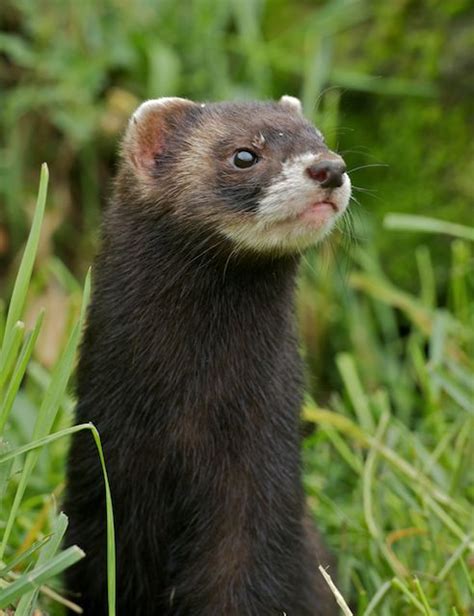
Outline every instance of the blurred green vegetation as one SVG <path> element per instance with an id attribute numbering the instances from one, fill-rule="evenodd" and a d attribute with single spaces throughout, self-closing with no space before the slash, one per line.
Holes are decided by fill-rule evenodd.
<path id="1" fill-rule="evenodd" d="M 28 221 L 26 205 L 34 198 L 36 170 L 45 159 L 51 168 L 53 191 L 49 212 L 52 251 L 83 271 L 89 261 L 100 211 L 106 196 L 118 137 L 131 110 L 143 99 L 174 94 L 201 100 L 252 98 L 277 98 L 284 92 L 302 97 L 306 113 L 327 135 L 331 145 L 343 152 L 351 168 L 381 164 L 352 172 L 358 200 L 358 235 L 377 245 L 390 269 L 410 281 L 408 271 L 417 237 L 406 238 L 401 251 L 398 238 L 380 231 L 380 222 L 387 210 L 435 215 L 448 220 L 468 219 L 474 187 L 474 147 L 469 125 L 474 89 L 472 48 L 474 41 L 472 0 L 442 2 L 435 0 L 378 2 L 366 0 L 194 0 L 180 4 L 172 0 L 108 0 L 82 2 L 38 0 L 3 0 L 0 15 L 1 152 L 0 187 L 2 237 L 0 255 L 5 270 L 25 237 Z M 438 247 L 441 255 L 447 257 L 446 245 Z"/>
<path id="2" fill-rule="evenodd" d="M 338 237 L 305 257 L 300 284 L 299 311 L 308 369 L 307 421 L 319 426 L 305 441 L 306 489 L 317 520 L 340 562 L 339 586 L 356 615 L 469 615 L 472 561 L 466 557 L 473 545 L 469 516 L 473 496 L 469 465 L 473 455 L 473 301 L 472 231 L 442 223 L 471 224 L 474 189 L 474 142 L 472 135 L 474 8 L 471 0 L 390 0 L 190 0 L 182 4 L 171 0 L 0 0 L 0 297 L 10 309 L 8 320 L 0 302 L 0 431 L 5 430 L 0 452 L 0 533 L 12 523 L 2 558 L 9 569 L 0 570 L 0 609 L 4 586 L 16 581 L 18 598 L 23 573 L 45 562 L 54 574 L 55 548 L 66 524 L 55 512 L 63 487 L 66 441 L 56 438 L 36 455 L 2 464 L 3 452 L 70 427 L 74 399 L 64 390 L 81 307 L 83 281 L 97 245 L 99 217 L 109 194 L 118 139 L 131 111 L 144 99 L 176 94 L 198 100 L 278 98 L 283 92 L 301 97 L 307 114 L 347 160 L 355 189 L 350 218 Z M 32 278 L 17 271 L 35 210 L 38 170 L 44 160 L 50 166 L 51 182 L 38 245 L 24 253 L 36 258 Z M 434 217 L 440 222 L 394 218 L 393 213 Z M 23 595 L 20 614 L 30 614 L 32 594 Z M 21 280 L 23 303 L 12 292 L 15 279 Z M 43 602 L 54 615 L 61 610 L 47 599 L 42 591 Z M 18 508 L 7 522 L 16 497 Z"/>

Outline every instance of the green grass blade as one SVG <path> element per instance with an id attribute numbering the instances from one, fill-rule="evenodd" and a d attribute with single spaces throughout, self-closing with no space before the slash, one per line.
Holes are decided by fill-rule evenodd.
<path id="1" fill-rule="evenodd" d="M 7 464 L 0 465 L 0 503 L 2 502 L 5 494 L 10 477 L 12 465 L 13 460 L 9 460 Z M 0 436 L 0 457 L 6 453 L 10 451 L 10 446 L 7 442 L 3 441 Z"/>
<path id="2" fill-rule="evenodd" d="M 343 460 L 351 467 L 356 474 L 362 474 L 363 469 L 363 465 L 361 461 L 357 456 L 353 454 L 346 442 L 335 429 L 327 425 L 325 426 L 320 426 L 320 428 L 326 435 Z"/>
<path id="3" fill-rule="evenodd" d="M 111 494 L 102 447 L 99 434 L 95 426 L 92 426 L 92 433 L 98 450 L 104 478 L 106 494 L 107 535 L 107 580 L 108 586 L 109 616 L 115 616 L 116 612 L 116 562 L 115 543 L 114 520 Z"/>
<path id="4" fill-rule="evenodd" d="M 352 356 L 346 353 L 342 353 L 337 357 L 336 362 L 342 377 L 360 425 L 363 429 L 369 433 L 373 433 L 375 427 L 374 422 L 364 390 L 359 378 L 354 360 Z"/>
<path id="5" fill-rule="evenodd" d="M 368 453 L 363 471 L 362 482 L 362 491 L 364 515 L 367 527 L 372 537 L 378 541 L 381 537 L 381 532 L 377 524 L 375 519 L 372 495 L 372 488 L 374 480 L 377 462 L 378 450 L 373 446 L 371 446 Z M 384 413 L 381 418 L 374 437 L 374 443 L 381 443 L 386 431 L 390 416 L 388 413 Z"/>
<path id="6" fill-rule="evenodd" d="M 469 276 L 472 266 L 470 245 L 459 239 L 452 242 L 451 248 L 452 256 L 452 262 L 450 280 L 450 286 L 453 310 L 454 314 L 460 321 L 469 325 L 470 321 L 472 325 L 472 308 L 470 298 L 471 295 L 468 282 Z"/>
<path id="7" fill-rule="evenodd" d="M 52 257 L 49 262 L 49 269 L 51 272 L 68 292 L 72 294 L 81 292 L 82 290 L 81 286 L 77 279 L 62 261 L 56 257 Z"/>
<path id="8" fill-rule="evenodd" d="M 91 430 L 98 452 L 101 464 L 104 480 L 106 495 L 107 537 L 107 566 L 108 586 L 109 608 L 109 616 L 115 616 L 116 610 L 116 562 L 115 539 L 113 508 L 110 488 L 102 446 L 99 433 L 93 424 L 90 423 L 73 426 L 38 440 L 31 442 L 27 445 L 9 451 L 0 457 L 0 466 L 6 463 L 13 458 L 25 453 L 31 452 L 64 437 L 85 429 Z"/>
<path id="9" fill-rule="evenodd" d="M 38 565 L 43 565 L 54 556 L 59 549 L 68 525 L 68 517 L 61 511 L 54 522 L 51 535 L 51 538 L 47 545 L 44 546 L 41 551 L 38 558 Z"/>
<path id="10" fill-rule="evenodd" d="M 434 85 L 428 82 L 422 82 L 399 78 L 386 77 L 382 79 L 377 75 L 373 75 L 359 72 L 335 68 L 332 72 L 332 77 L 331 82 L 336 84 L 342 88 L 385 95 L 398 96 L 400 95 L 405 96 L 409 95 L 414 97 L 431 98 L 436 94 L 436 89 Z"/>
<path id="11" fill-rule="evenodd" d="M 0 297 L 0 339 L 3 340 L 4 336 L 5 329 L 6 323 L 5 304 L 4 300 Z"/>
<path id="12" fill-rule="evenodd" d="M 333 44 L 333 37 L 318 33 L 312 34 L 311 39 L 312 48 L 307 58 L 303 81 L 302 102 L 304 110 L 309 117 L 313 117 L 322 92 L 328 81 L 332 62 Z"/>
<path id="13" fill-rule="evenodd" d="M 33 432 L 33 438 L 37 439 L 49 432 L 54 422 L 61 401 L 62 395 L 65 390 L 71 370 L 77 344 L 79 337 L 79 328 L 77 324 L 73 329 L 64 353 L 57 365 L 53 374 L 50 386 L 46 393 L 37 418 Z M 27 456 L 20 478 L 20 479 L 8 519 L 0 549 L 0 558 L 2 558 L 14 524 L 18 509 L 24 494 L 29 478 L 38 458 L 38 452 L 34 451 Z"/>
<path id="14" fill-rule="evenodd" d="M 85 281 L 83 302 L 79 321 L 73 328 L 65 349 L 53 372 L 51 381 L 43 399 L 35 424 L 32 438 L 36 440 L 48 434 L 54 422 L 72 370 L 76 351 L 79 341 L 83 322 L 90 292 L 90 270 Z M 26 458 L 13 503 L 11 507 L 0 549 L 0 559 L 2 558 L 14 524 L 17 512 L 24 494 L 29 478 L 38 458 L 38 452 L 32 451 Z"/>
<path id="15" fill-rule="evenodd" d="M 415 298 L 409 294 L 395 287 L 390 283 L 376 276 L 370 276 L 359 272 L 355 272 L 350 275 L 349 281 L 352 287 L 363 292 L 380 301 L 404 312 L 417 328 L 423 333 L 427 335 L 431 334 L 432 320 L 432 312 L 425 307 Z"/>
<path id="16" fill-rule="evenodd" d="M 0 358 L 0 396 L 2 392 L 6 381 L 9 376 L 17 357 L 19 349 L 23 339 L 25 326 L 23 322 L 19 321 L 14 324 L 14 325 L 6 342 L 5 346 Z"/>
<path id="17" fill-rule="evenodd" d="M 418 247 L 415 254 L 420 282 L 421 292 L 421 298 L 424 305 L 431 309 L 436 305 L 436 279 L 430 252 L 427 246 L 422 245 Z"/>
<path id="18" fill-rule="evenodd" d="M 39 241 L 41 228 L 45 207 L 49 174 L 47 165 L 44 163 L 41 168 L 40 182 L 35 212 L 31 228 L 14 287 L 6 321 L 2 347 L 2 354 L 14 324 L 20 319 L 24 306 L 35 259 Z"/>
<path id="19" fill-rule="evenodd" d="M 5 395 L 0 407 L 0 434 L 1 434 L 9 415 L 19 388 L 25 373 L 39 334 L 43 322 L 44 314 L 42 310 L 38 317 L 33 331 L 28 335 L 16 364 Z"/>
<path id="20" fill-rule="evenodd" d="M 84 552 L 75 545 L 65 550 L 45 564 L 36 568 L 29 572 L 23 575 L 4 589 L 0 591 L 0 608 L 5 608 L 27 592 L 37 588 L 47 581 L 73 565 L 85 556 Z"/>
<path id="21" fill-rule="evenodd" d="M 430 367 L 437 367 L 442 363 L 445 356 L 445 346 L 447 331 L 447 317 L 445 313 L 441 311 L 435 311 L 434 316 L 429 348 Z"/>
<path id="22" fill-rule="evenodd" d="M 446 513 L 442 507 L 433 499 L 428 494 L 424 494 L 423 498 L 429 508 L 451 533 L 462 542 L 466 541 L 470 536 L 468 532 L 465 532 L 453 518 L 453 517 Z M 474 542 L 471 535 L 471 539 L 468 544 L 470 549 L 474 552 Z M 471 522 L 470 517 L 468 519 L 468 523 Z"/>
<path id="23" fill-rule="evenodd" d="M 80 328 L 77 323 L 73 329 L 64 353 L 61 358 L 53 373 L 50 385 L 46 392 L 41 406 L 39 411 L 33 432 L 33 438 L 39 438 L 43 435 L 48 433 L 53 423 L 60 404 L 62 396 L 65 391 L 72 369 L 80 333 Z"/>
<path id="24" fill-rule="evenodd" d="M 378 546 L 381 553 L 395 574 L 399 575 L 403 575 L 403 571 L 388 549 L 383 539 L 382 532 L 376 522 L 372 495 L 373 487 L 376 483 L 375 479 L 379 453 L 377 446 L 381 447 L 390 419 L 390 413 L 387 407 L 383 411 L 366 460 L 362 477 L 362 495 L 364 516 L 368 530 Z"/>
<path id="25" fill-rule="evenodd" d="M 363 616 L 369 616 L 374 613 L 375 608 L 379 606 L 392 586 L 391 582 L 387 581 L 379 587 L 379 588 L 368 605 L 366 609 L 363 614 Z"/>
<path id="26" fill-rule="evenodd" d="M 424 606 L 399 578 L 394 578 L 392 581 L 392 586 L 400 590 L 407 599 L 410 604 L 414 607 L 420 612 L 426 616 L 427 614 Z"/>
<path id="27" fill-rule="evenodd" d="M 78 323 L 73 328 L 64 352 L 60 360 L 55 368 L 48 388 L 46 392 L 41 406 L 33 433 L 33 439 L 39 438 L 48 433 L 56 415 L 61 400 L 65 392 L 68 380 L 72 371 L 76 351 L 80 337 L 90 294 L 90 270 L 85 279 L 83 298 L 81 311 Z"/>
<path id="28" fill-rule="evenodd" d="M 387 215 L 384 219 L 384 226 L 388 229 L 414 231 L 414 232 L 437 233 L 445 234 L 462 239 L 474 241 L 474 228 L 464 225 L 434 218 L 416 215 L 402 214 L 393 213 Z"/>
<path id="29" fill-rule="evenodd" d="M 93 424 L 88 423 L 72 426 L 51 434 L 43 438 L 32 441 L 26 445 L 10 450 L 0 456 L 0 467 L 16 457 L 48 445 L 60 439 L 71 435 L 82 430 L 88 429 L 92 429 Z"/>
<path id="30" fill-rule="evenodd" d="M 472 540 L 472 535 L 468 535 L 460 544 L 447 561 L 440 571 L 437 577 L 440 582 L 444 582 L 448 574 L 452 568 L 462 557 L 465 551 L 467 551 Z"/>
<path id="31" fill-rule="evenodd" d="M 433 613 L 429 605 L 428 600 L 424 591 L 418 578 L 414 578 L 414 585 L 420 597 L 423 606 L 425 611 L 426 616 L 433 616 Z"/>
<path id="32" fill-rule="evenodd" d="M 55 520 L 49 542 L 41 549 L 37 563 L 38 567 L 46 564 L 53 559 L 59 549 L 68 524 L 68 518 L 62 511 Z M 39 588 L 22 595 L 20 600 L 16 609 L 15 616 L 28 616 L 35 605 L 39 592 Z"/>
<path id="33" fill-rule="evenodd" d="M 471 392 L 465 392 L 447 376 L 437 373 L 432 376 L 433 382 L 439 387 L 444 390 L 446 394 L 450 396 L 460 407 L 470 414 L 474 415 L 474 400 Z"/>
<path id="34" fill-rule="evenodd" d="M 10 562 L 4 568 L 0 570 L 0 578 L 3 578 L 11 571 L 26 560 L 33 554 L 40 549 L 50 540 L 51 536 L 49 535 L 40 540 L 36 542 L 26 550 L 19 555 Z"/>
<path id="35" fill-rule="evenodd" d="M 409 481 L 413 483 L 417 490 L 422 490 L 428 493 L 440 503 L 449 507 L 454 511 L 462 515 L 469 515 L 465 508 L 435 485 L 432 481 L 392 449 L 380 443 L 360 429 L 358 425 L 350 419 L 339 414 L 322 408 L 313 407 L 310 403 L 306 402 L 304 409 L 303 416 L 305 420 L 318 424 L 320 423 L 325 424 L 327 423 L 352 438 L 365 447 L 372 446 L 399 472 L 403 474 Z"/>

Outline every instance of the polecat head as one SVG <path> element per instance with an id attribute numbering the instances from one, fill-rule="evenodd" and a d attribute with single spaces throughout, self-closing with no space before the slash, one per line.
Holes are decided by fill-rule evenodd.
<path id="1" fill-rule="evenodd" d="M 265 253 L 290 253 L 306 248 L 326 236 L 347 208 L 350 195 L 350 181 L 342 158 L 328 149 L 320 132 L 303 117 L 300 102 L 295 97 L 283 96 L 279 102 L 252 103 L 197 103 L 179 98 L 163 98 L 144 102 L 131 117 L 122 147 L 122 169 L 119 175 L 119 184 L 137 205 L 160 216 L 174 216 L 183 223 L 183 229 L 197 229 L 219 234 L 230 240 L 235 249 Z"/>

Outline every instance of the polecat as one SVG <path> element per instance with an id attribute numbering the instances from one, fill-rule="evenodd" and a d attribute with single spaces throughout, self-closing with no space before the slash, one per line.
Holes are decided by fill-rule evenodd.
<path id="1" fill-rule="evenodd" d="M 321 133 L 303 118 L 299 101 L 286 95 L 277 103 L 196 103 L 176 97 L 147 101 L 132 115 L 121 149 L 121 161 L 113 198 L 102 227 L 102 246 L 95 268 L 95 285 L 79 362 L 77 421 L 94 421 L 102 438 L 114 505 L 117 548 L 117 599 L 119 616 L 308 616 L 336 614 L 335 602 L 316 568 L 330 559 L 306 517 L 300 475 L 299 420 L 303 383 L 294 317 L 294 288 L 300 252 L 324 238 L 348 206 L 351 185 L 342 158 L 327 149 Z M 98 458 L 90 437 L 80 432 L 73 438 L 68 467 L 67 511 L 70 522 L 67 540 L 84 548 L 88 557 L 70 571 L 66 582 L 88 616 L 106 615 L 106 568 L 104 490 Z"/>

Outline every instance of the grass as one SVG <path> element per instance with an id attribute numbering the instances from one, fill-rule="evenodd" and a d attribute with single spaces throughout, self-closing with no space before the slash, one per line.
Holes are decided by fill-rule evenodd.
<path id="1" fill-rule="evenodd" d="M 347 348 L 336 355 L 336 364 L 343 387 L 329 392 L 323 408 L 308 396 L 303 417 L 319 427 L 305 442 L 306 489 L 316 517 L 339 556 L 339 590 L 352 601 L 354 615 L 424 614 L 428 615 L 469 614 L 474 586 L 472 579 L 474 541 L 472 500 L 473 494 L 474 416 L 473 311 L 470 229 L 430 218 L 424 232 L 452 235 L 447 297 L 437 300 L 436 278 L 429 252 L 421 245 L 413 259 L 418 268 L 418 294 L 409 294 L 389 281 L 376 257 L 356 250 L 357 267 L 346 277 L 347 291 L 337 290 L 334 302 L 344 303 L 344 315 L 335 317 L 337 327 L 345 327 Z M 314 297 L 314 271 L 308 271 L 301 288 L 301 313 L 325 305 Z M 386 220 L 388 229 L 400 225 L 405 230 L 419 230 L 419 217 L 389 215 Z M 322 288 L 326 276 L 334 276 L 334 270 L 318 271 Z"/>
<path id="2" fill-rule="evenodd" d="M 40 524 L 19 548 L 11 561 L 7 565 L 4 560 L 7 550 L 15 540 L 13 531 L 22 527 L 22 506 L 28 502 L 25 498 L 28 486 L 33 482 L 40 454 L 44 447 L 79 430 L 90 430 L 96 443 L 103 470 L 106 489 L 109 608 L 110 616 L 115 615 L 115 553 L 111 497 L 99 434 L 93 425 L 89 424 L 58 430 L 53 429 L 59 412 L 73 368 L 90 292 L 90 275 L 85 280 L 81 312 L 73 325 L 64 349 L 50 376 L 38 406 L 30 442 L 23 446 L 11 447 L 4 431 L 17 396 L 43 322 L 43 313 L 41 312 L 32 331 L 25 335 L 25 324 L 21 320 L 38 245 L 45 207 L 48 178 L 48 168 L 43 164 L 36 209 L 30 233 L 19 269 L 3 329 L 3 338 L 0 355 L 1 376 L 0 383 L 0 408 L 1 448 L 0 453 L 2 510 L 7 512 L 0 545 L 0 561 L 3 566 L 0 572 L 0 609 L 16 604 L 16 615 L 27 616 L 35 609 L 41 589 L 48 594 L 43 586 L 86 555 L 76 545 L 60 551 L 61 542 L 67 527 L 68 520 L 64 513 L 53 514 L 50 520 L 40 518 Z M 49 523 L 51 529 L 37 541 L 35 535 L 43 532 L 43 523 Z M 19 458 L 23 459 L 22 468 L 15 468 L 14 463 Z M 62 602 L 61 597 L 53 593 Z"/>
<path id="3" fill-rule="evenodd" d="M 338 238 L 305 258 L 299 292 L 300 323 L 308 369 L 308 390 L 303 416 L 314 429 L 304 443 L 306 493 L 318 524 L 339 559 L 339 576 L 330 573 L 353 615 L 468 615 L 472 596 L 473 333 L 472 225 L 466 223 L 472 208 L 473 178 L 468 121 L 471 106 L 468 73 L 471 42 L 467 25 L 471 0 L 448 3 L 375 3 L 364 0 L 256 0 L 252 2 L 191 0 L 187 3 L 109 0 L 100 7 L 89 3 L 39 3 L 8 0 L 0 14 L 0 72 L 6 81 L 0 110 L 0 255 L 2 304 L 0 299 L 0 612 L 7 601 L 17 603 L 19 614 L 31 614 L 35 604 L 58 616 L 65 601 L 59 571 L 81 556 L 80 546 L 64 556 L 59 546 L 66 521 L 60 513 L 68 435 L 74 430 L 89 430 L 101 457 L 100 438 L 92 425 L 72 427 L 74 360 L 89 284 L 86 274 L 94 247 L 98 220 L 112 170 L 117 140 L 131 110 L 144 98 L 172 95 L 211 100 L 279 97 L 283 92 L 300 96 L 307 116 L 325 132 L 329 145 L 344 153 L 360 205 L 353 206 L 354 218 Z M 109 493 L 109 592 L 114 595 L 113 520 Z M 47 169 L 43 169 L 36 208 L 36 172 L 41 161 L 48 160 L 53 178 L 46 206 Z"/>
<path id="4" fill-rule="evenodd" d="M 327 308 L 318 296 L 332 279 L 332 303 L 342 303 L 345 309 L 334 319 L 333 330 L 344 328 L 346 347 L 337 356 L 331 370 L 339 370 L 340 388 L 328 389 L 324 406 L 316 402 L 323 387 L 308 393 L 303 411 L 303 420 L 318 427 L 304 442 L 306 492 L 317 522 L 339 559 L 337 589 L 344 614 L 388 616 L 392 614 L 468 615 L 473 588 L 471 555 L 474 549 L 472 526 L 472 435 L 474 427 L 472 341 L 473 302 L 469 244 L 466 239 L 452 238 L 447 299 L 436 302 L 435 276 L 429 253 L 421 245 L 418 250 L 419 294 L 412 295 L 389 282 L 376 258 L 359 249 L 353 271 L 335 284 L 332 263 L 322 267 L 317 254 L 310 254 L 304 268 L 299 295 L 301 315 Z M 107 495 L 110 616 L 115 613 L 115 565 L 112 505 L 99 435 L 91 424 L 71 426 L 73 402 L 66 389 L 71 376 L 90 286 L 89 275 L 84 284 L 82 306 L 71 323 L 62 353 L 50 373 L 42 371 L 33 357 L 43 319 L 42 311 L 29 332 L 22 318 L 32 285 L 32 274 L 46 199 L 47 167 L 43 166 L 37 205 L 7 314 L 3 315 L 3 343 L 1 349 L 1 426 L 0 481 L 3 535 L 0 550 L 0 609 L 16 604 L 17 614 L 27 616 L 39 605 L 57 615 L 68 601 L 61 591 L 61 572 L 85 555 L 78 546 L 60 550 L 67 520 L 57 503 L 62 490 L 67 436 L 78 430 L 91 430 L 103 466 Z M 434 220 L 429 231 L 466 236 L 468 230 Z M 34 424 L 27 437 L 21 428 L 26 416 Z M 405 216 L 401 222 L 406 230 L 411 220 Z M 386 220 L 391 228 L 397 219 L 392 216 Z M 414 218 L 413 229 L 420 223 Z M 77 283 L 70 286 L 77 293 Z"/>
<path id="5" fill-rule="evenodd" d="M 464 66 L 468 72 L 471 40 L 459 33 L 459 24 L 469 22 L 470 0 L 444 6 L 425 0 L 418 5 L 404 2 L 378 3 L 367 0 L 237 0 L 191 0 L 183 6 L 173 0 L 161 0 L 159 6 L 148 0 L 108 0 L 104 3 L 36 2 L 29 0 L 6 0 L 0 19 L 0 71 L 6 82 L 0 116 L 0 265 L 3 250 L 10 265 L 29 228 L 25 205 L 32 198 L 36 169 L 46 159 L 53 176 L 47 221 L 54 230 L 47 245 L 51 254 L 59 254 L 77 272 L 89 262 L 117 142 L 129 114 L 140 101 L 150 97 L 178 95 L 200 100 L 279 98 L 283 92 L 301 97 L 306 115 L 324 131 L 330 146 L 340 148 L 346 158 L 357 189 L 379 191 L 364 203 L 378 223 L 396 202 L 396 211 L 454 220 L 469 216 L 474 174 L 470 162 L 470 81 L 457 74 Z M 378 235 L 368 223 L 365 232 L 385 257 L 397 253 L 399 241 L 408 247 L 397 259 L 390 259 L 389 268 L 400 280 L 409 267 L 407 253 L 415 246 L 415 235 Z M 431 244 L 446 259 L 443 242 Z M 2 249 L 2 230 L 6 230 L 8 245 Z"/>

